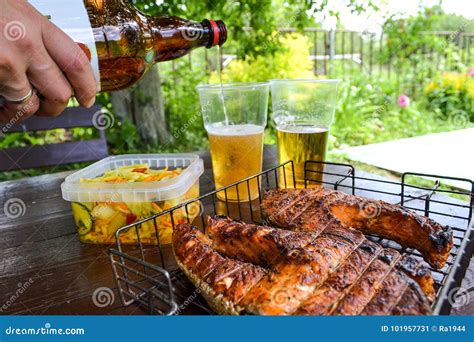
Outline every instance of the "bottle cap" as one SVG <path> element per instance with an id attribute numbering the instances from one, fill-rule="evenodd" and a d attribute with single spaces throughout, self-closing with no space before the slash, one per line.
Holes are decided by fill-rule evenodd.
<path id="1" fill-rule="evenodd" d="M 216 20 L 218 21 L 205 19 L 202 23 L 203 26 L 207 26 L 210 29 L 211 37 L 209 44 L 206 46 L 209 48 L 217 45 L 221 46 L 226 42 L 227 38 L 227 30 L 225 25 L 223 21 L 221 20 Z"/>

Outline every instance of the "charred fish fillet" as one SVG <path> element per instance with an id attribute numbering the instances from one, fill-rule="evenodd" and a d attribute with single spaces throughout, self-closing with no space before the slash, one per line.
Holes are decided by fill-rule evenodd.
<path id="1" fill-rule="evenodd" d="M 262 226 L 236 221 L 224 216 L 216 216 L 207 218 L 206 231 L 210 239 L 214 248 L 223 255 L 238 259 L 245 262 L 250 262 L 267 268 L 282 264 L 282 261 L 295 259 L 295 256 L 306 256 L 317 247 L 324 249 L 326 254 L 332 250 L 326 247 L 336 244 L 336 252 L 344 254 L 348 246 L 352 252 L 357 248 L 367 253 L 376 254 L 382 250 L 382 246 L 366 239 L 360 231 L 338 225 L 330 225 L 318 236 L 310 232 L 294 232 L 266 226 Z M 435 297 L 434 282 L 429 269 L 425 263 L 407 255 L 399 256 L 397 252 L 397 261 L 395 267 L 417 282 L 431 303 Z M 393 254 L 385 251 L 378 257 L 390 263 L 389 257 Z M 346 275 L 346 270 L 341 271 Z"/>
<path id="2" fill-rule="evenodd" d="M 381 201 L 350 195 L 337 191 L 321 188 L 313 189 L 277 189 L 267 191 L 263 199 L 262 208 L 267 221 L 276 226 L 297 231 L 309 231 L 320 235 L 327 227 L 341 225 L 347 228 L 354 228 L 366 234 L 374 234 L 397 242 L 403 246 L 417 249 L 431 266 L 440 269 L 445 265 L 453 244 L 453 234 L 450 226 L 444 226 L 426 217 L 417 214 L 400 206 Z"/>
<path id="3" fill-rule="evenodd" d="M 212 242 L 215 249 L 225 255 L 230 255 L 239 260 L 265 266 L 276 264 L 284 256 L 294 249 L 308 245 L 314 239 L 310 234 L 293 232 L 277 229 L 270 227 L 255 225 L 233 220 L 224 216 L 217 216 L 213 218 L 208 217 L 206 228 L 206 233 Z"/>
<path id="4" fill-rule="evenodd" d="M 385 248 L 366 239 L 361 232 L 352 229 L 332 227 L 317 236 L 313 233 L 287 231 L 272 227 L 252 225 L 222 217 L 208 218 L 206 229 L 207 235 L 189 224 L 177 225 L 173 232 L 173 249 L 178 265 L 199 290 L 212 309 L 221 314 L 299 315 L 332 314 L 380 314 L 384 313 L 403 314 L 429 314 L 429 301 L 417 283 L 400 269 L 405 259 L 397 251 Z M 399 308 L 400 302 L 416 301 L 405 308 Z M 388 287 L 395 283 L 399 284 L 393 292 Z"/>
<path id="5" fill-rule="evenodd" d="M 213 310 L 221 314 L 237 314 L 242 310 L 237 305 L 245 294 L 266 274 L 266 270 L 249 263 L 244 263 L 228 258 L 223 257 L 210 247 L 210 243 L 206 236 L 196 228 L 188 224 L 183 224 L 174 227 L 172 243 L 174 252 L 178 267 L 182 270 L 198 289 Z"/>

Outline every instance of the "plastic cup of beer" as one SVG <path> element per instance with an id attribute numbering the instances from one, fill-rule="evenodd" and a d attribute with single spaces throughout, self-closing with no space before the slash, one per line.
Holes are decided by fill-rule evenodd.
<path id="1" fill-rule="evenodd" d="M 298 188 L 321 186 L 323 179 L 323 165 L 316 163 L 306 163 L 307 177 L 311 182 L 305 182 L 305 161 L 311 161 L 324 162 L 326 158 L 330 126 L 334 117 L 337 93 L 338 79 L 311 80 L 296 79 L 294 80 L 270 80 L 271 85 L 272 105 L 273 110 L 272 117 L 277 129 L 278 159 L 279 164 L 289 161 L 293 161 L 294 171 L 290 168 L 280 169 L 279 182 L 280 187 L 290 187 L 294 185 Z"/>
<path id="2" fill-rule="evenodd" d="M 215 186 L 218 189 L 252 176 L 262 171 L 262 163 L 264 131 L 267 121 L 269 82 L 258 82 L 256 83 L 240 83 L 201 85 L 197 87 L 199 94 L 205 128 L 208 134 Z M 240 201 L 250 201 L 259 197 L 259 182 L 255 178 L 236 186 L 229 187 L 226 191 L 220 191 L 216 194 L 219 199 L 233 202 Z"/>

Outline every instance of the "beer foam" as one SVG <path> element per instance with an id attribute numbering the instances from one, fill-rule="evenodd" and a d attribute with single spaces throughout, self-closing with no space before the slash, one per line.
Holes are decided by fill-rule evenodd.
<path id="1" fill-rule="evenodd" d="M 234 136 L 241 136 L 258 134 L 264 132 L 264 127 L 252 124 L 230 125 L 226 126 L 219 123 L 214 125 L 208 125 L 206 128 L 207 132 L 211 135 Z"/>
<path id="2" fill-rule="evenodd" d="M 285 126 L 277 127 L 277 130 L 282 132 L 289 133 L 301 133 L 305 134 L 318 133 L 323 133 L 328 131 L 328 129 L 327 128 L 319 127 L 308 125 L 289 125 Z"/>

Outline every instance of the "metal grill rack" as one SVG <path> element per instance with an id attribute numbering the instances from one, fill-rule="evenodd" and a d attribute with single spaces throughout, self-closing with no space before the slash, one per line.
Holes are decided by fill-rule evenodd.
<path id="1" fill-rule="evenodd" d="M 151 314 L 213 314 L 199 293 L 176 266 L 170 245 L 148 245 L 141 242 L 141 227 L 145 224 L 153 224 L 158 241 L 161 221 L 168 220 L 173 227 L 179 223 L 177 217 L 184 217 L 187 222 L 204 229 L 206 215 L 225 215 L 251 223 L 262 223 L 262 216 L 260 204 L 266 190 L 276 188 L 295 187 L 294 164 L 290 161 L 238 182 L 214 191 L 153 216 L 121 228 L 116 233 L 116 248 L 110 250 L 110 259 L 120 297 L 124 306 L 138 304 Z M 474 229 L 472 220 L 474 203 L 474 180 L 415 173 L 404 173 L 398 181 L 356 171 L 352 165 L 338 163 L 307 161 L 305 165 L 305 186 L 310 187 L 316 184 L 355 195 L 382 200 L 391 203 L 399 204 L 437 221 L 451 226 L 454 234 L 454 245 L 446 264 L 441 270 L 431 269 L 437 292 L 437 296 L 433 306 L 433 314 L 449 314 L 453 301 L 448 299 L 456 296 L 474 250 Z M 368 236 L 371 240 L 421 259 L 421 255 L 415 250 L 403 247 L 392 241 L 375 236 Z M 134 246 L 121 243 L 121 236 L 131 230 L 136 232 L 138 241 Z M 258 187 L 258 197 L 253 200 L 239 196 L 239 190 L 247 188 L 246 194 L 251 194 L 251 187 Z M 457 190 L 445 185 L 446 181 L 453 181 L 466 184 L 469 191 Z M 228 193 L 234 188 L 237 192 L 238 201 L 232 202 L 228 200 Z M 199 211 L 194 210 L 199 205 Z"/>

